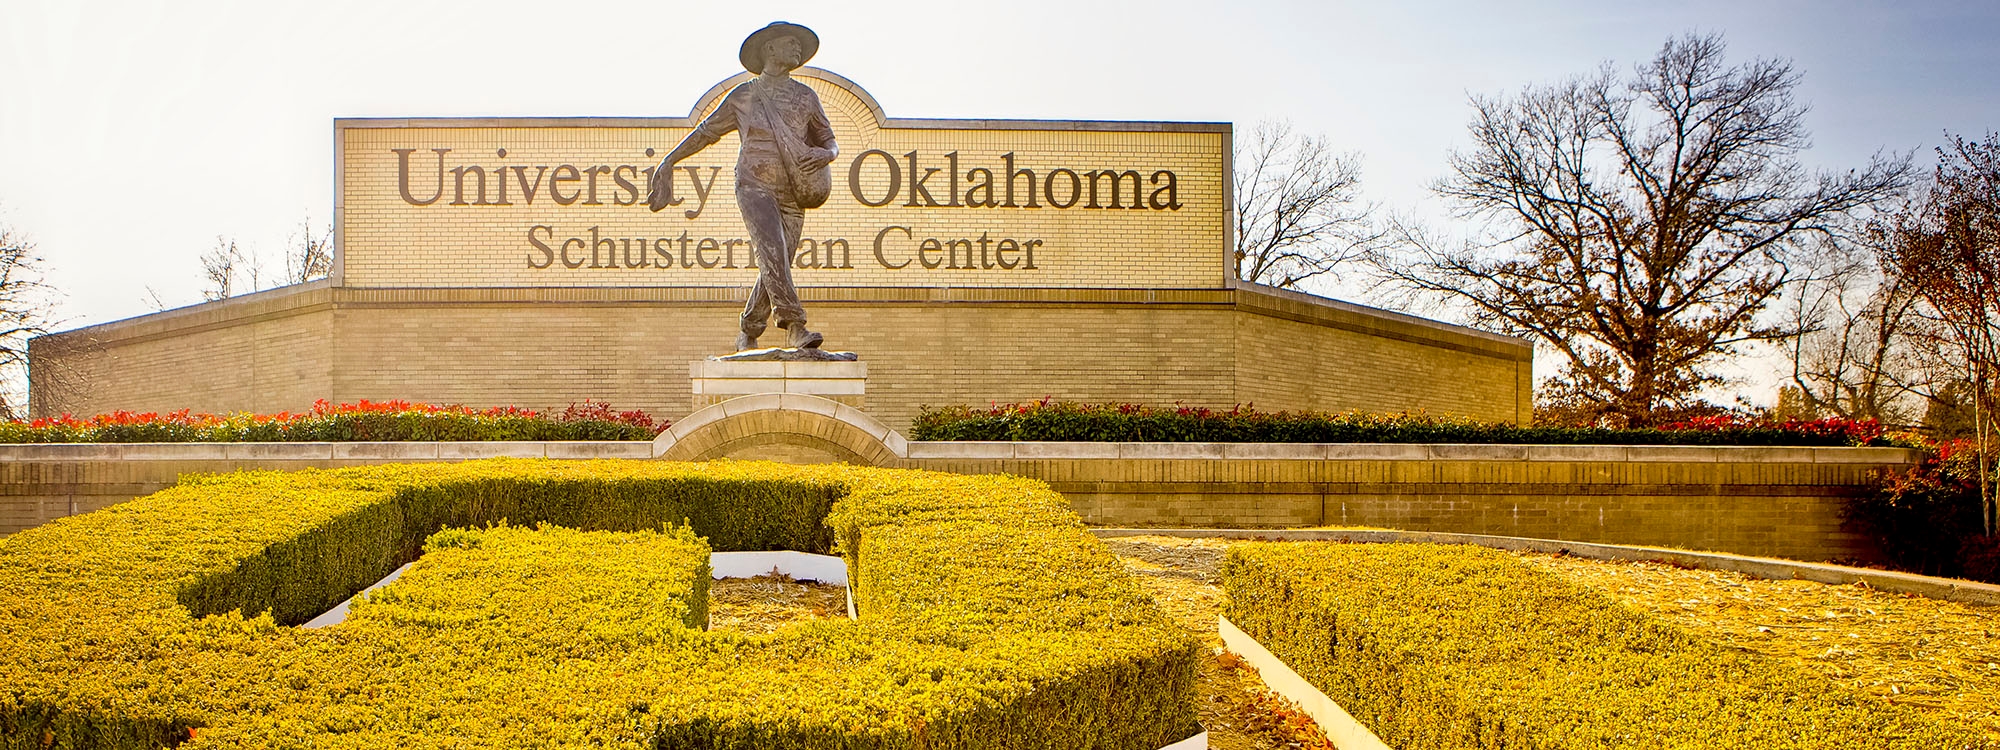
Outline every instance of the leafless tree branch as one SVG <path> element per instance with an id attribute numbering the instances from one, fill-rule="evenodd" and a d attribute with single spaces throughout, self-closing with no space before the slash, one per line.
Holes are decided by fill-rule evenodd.
<path id="1" fill-rule="evenodd" d="M 1622 76 L 1610 67 L 1554 85 L 1532 86 L 1511 97 L 1473 97 L 1472 148 L 1450 156 L 1451 174 L 1433 187 L 1456 204 L 1461 217 L 1480 221 L 1494 237 L 1447 246 L 1398 230 L 1393 249 L 1371 255 L 1377 271 L 1412 291 L 1465 307 L 1477 325 L 1535 337 L 1565 358 L 1550 393 L 1584 419 L 1643 426 L 1701 407 L 1698 391 L 1721 380 L 1711 366 L 1744 342 L 1781 340 L 1797 332 L 1762 320 L 1793 278 L 1791 264 L 1809 254 L 1815 241 L 1835 237 L 1854 215 L 1900 193 L 1911 180 L 1907 157 L 1878 156 L 1867 167 L 1842 174 L 1811 174 L 1793 158 L 1809 144 L 1802 105 L 1791 94 L 1799 79 L 1784 60 L 1756 60 L 1730 67 L 1716 35 L 1670 39 L 1653 59 Z"/>
<path id="2" fill-rule="evenodd" d="M 1235 193 L 1237 228 L 1235 263 L 1238 279 L 1291 289 L 1306 281 L 1332 272 L 1342 265 L 1360 257 L 1385 234 L 1369 220 L 1374 207 L 1359 202 L 1359 155 L 1333 153 L 1325 138 L 1295 134 L 1288 124 L 1265 122 L 1257 126 L 1250 142 L 1236 153 Z"/>

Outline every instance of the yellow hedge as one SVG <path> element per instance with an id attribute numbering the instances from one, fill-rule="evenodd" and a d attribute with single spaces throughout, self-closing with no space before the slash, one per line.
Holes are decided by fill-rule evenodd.
<path id="1" fill-rule="evenodd" d="M 1197 641 L 1167 620 L 1046 486 L 1028 480 L 842 467 L 501 460 L 286 473 L 244 473 L 193 479 L 158 494 L 0 539 L 0 741 L 7 747 L 354 747 L 1156 748 L 1196 732 L 1192 699 Z M 641 532 L 686 524 L 716 549 L 836 550 L 848 560 L 860 620 L 804 623 L 764 637 L 693 629 L 701 585 L 687 575 L 686 531 L 603 536 L 565 530 Z M 313 631 L 292 628 L 418 555 L 429 537 L 432 557 L 355 609 L 350 623 Z M 554 545 L 573 550 L 557 559 L 525 560 Z M 600 562 L 608 580 L 593 581 L 581 558 Z M 434 533 L 448 527 L 484 527 L 506 520 L 510 528 Z"/>
<path id="2" fill-rule="evenodd" d="M 1388 743 L 1403 750 L 1529 748 L 1552 750 L 1688 748 L 1957 750 L 1994 747 L 1983 735 L 1847 689 L 1790 665 L 1706 642 L 1494 550 L 1468 546 L 1382 544 L 1274 543 L 1233 545 L 1222 571 L 1230 603 L 1227 616 Z"/>
<path id="3" fill-rule="evenodd" d="M 556 649 L 588 650 L 603 643 L 657 642 L 678 630 L 701 630 L 707 627 L 707 596 L 711 579 L 708 544 L 685 526 L 669 527 L 662 532 L 593 532 L 543 525 L 532 529 L 504 524 L 482 529 L 449 528 L 432 535 L 425 544 L 425 554 L 394 582 L 355 602 L 342 626 L 351 629 L 436 628 L 481 628 L 503 638 L 518 638 Z"/>

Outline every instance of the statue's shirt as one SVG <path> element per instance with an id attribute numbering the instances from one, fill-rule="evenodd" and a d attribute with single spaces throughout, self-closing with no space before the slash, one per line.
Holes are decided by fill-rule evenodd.
<path id="1" fill-rule="evenodd" d="M 789 78 L 776 80 L 760 77 L 733 88 L 715 111 L 696 127 L 699 133 L 717 139 L 733 130 L 741 133 L 741 144 L 735 175 L 738 185 L 748 183 L 776 190 L 788 184 L 775 140 L 779 137 L 789 138 L 785 146 L 797 156 L 802 156 L 805 147 L 832 148 L 835 141 L 829 121 L 815 92 L 804 84 Z M 783 133 L 773 133 L 764 113 L 776 112 Z M 771 106 L 764 109 L 759 102 L 768 98 Z"/>

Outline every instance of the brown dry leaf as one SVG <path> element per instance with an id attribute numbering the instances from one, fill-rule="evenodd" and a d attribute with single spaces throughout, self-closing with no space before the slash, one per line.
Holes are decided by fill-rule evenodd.
<path id="1" fill-rule="evenodd" d="M 1215 625 L 1227 602 L 1220 588 L 1219 567 L 1229 541 L 1217 539 L 1147 536 L 1108 539 L 1104 541 L 1171 617 L 1202 636 L 1208 648 L 1200 666 L 1197 683 L 1199 720 L 1209 733 L 1209 746 L 1218 750 L 1332 750 L 1321 730 L 1293 704 L 1269 691 L 1255 671 L 1234 654 L 1224 650 Z"/>

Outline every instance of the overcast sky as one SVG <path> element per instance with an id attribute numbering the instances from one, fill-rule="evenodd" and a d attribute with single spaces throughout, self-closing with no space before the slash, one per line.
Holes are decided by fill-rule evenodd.
<path id="1" fill-rule="evenodd" d="M 1469 93 L 1501 93 L 1586 72 L 1609 60 L 1624 69 L 1651 56 L 1669 36 L 1692 31 L 1724 33 L 1733 59 L 1789 57 L 1801 73 L 1815 147 L 1804 159 L 1815 167 L 1857 167 L 1879 149 L 1926 152 L 1948 131 L 1976 136 L 2000 125 L 2000 3 L 1824 0 L 1440 2 L 1045 2 L 1033 0 L 982 3 L 614 2 L 32 2 L 0 0 L 0 222 L 33 238 L 46 258 L 66 329 L 151 312 L 148 288 L 174 306 L 199 300 L 199 256 L 223 234 L 274 258 L 301 220 L 329 221 L 332 202 L 332 120 L 337 117 L 470 116 L 680 116 L 710 86 L 736 72 L 736 49 L 746 33 L 779 18 L 810 25 L 824 41 L 812 64 L 844 75 L 872 93 L 891 117 L 1194 120 L 1252 123 L 1281 118 L 1363 156 L 1365 193 L 1394 209 L 1441 216 L 1426 194 L 1451 149 L 1465 146 Z"/>

